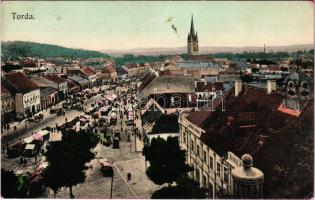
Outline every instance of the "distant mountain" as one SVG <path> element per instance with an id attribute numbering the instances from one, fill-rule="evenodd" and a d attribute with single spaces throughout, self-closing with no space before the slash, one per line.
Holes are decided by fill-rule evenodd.
<path id="1" fill-rule="evenodd" d="M 4 58 L 13 57 L 29 57 L 52 58 L 60 57 L 67 58 L 83 58 L 81 59 L 90 58 L 94 58 L 98 57 L 109 58 L 110 56 L 104 53 L 98 51 L 94 51 L 79 49 L 68 48 L 60 46 L 48 44 L 44 44 L 32 42 L 18 41 L 10 41 L 8 42 L 1 42 L 1 47 L 2 55 Z"/>
<path id="2" fill-rule="evenodd" d="M 146 55 L 165 55 L 180 54 L 188 52 L 186 47 L 176 47 L 174 48 L 139 48 L 124 50 L 104 50 L 100 51 L 103 52 L 112 56 L 122 56 L 123 54 Z M 254 51 L 255 52 L 261 52 L 263 51 L 263 47 L 254 46 L 250 46 L 248 47 L 200 47 L 199 51 L 201 55 L 202 54 L 223 53 L 241 53 L 245 51 L 250 52 Z M 277 46 L 266 46 L 266 52 L 271 52 L 271 51 L 275 52 L 282 51 L 292 52 L 302 50 L 307 50 L 314 49 L 314 45 L 310 44 L 301 44 L 303 45 L 299 45 Z"/>

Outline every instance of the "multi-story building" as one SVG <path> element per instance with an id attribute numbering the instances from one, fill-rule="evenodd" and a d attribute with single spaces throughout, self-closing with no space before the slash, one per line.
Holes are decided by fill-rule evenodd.
<path id="1" fill-rule="evenodd" d="M 68 93 L 68 89 L 67 80 L 56 75 L 44 75 L 43 77 L 57 84 L 58 87 L 57 87 L 59 98 L 59 100 L 63 100 L 67 97 Z"/>
<path id="2" fill-rule="evenodd" d="M 101 75 L 103 79 L 108 80 L 115 80 L 117 76 L 117 73 L 115 68 L 111 65 L 106 65 L 101 71 Z"/>
<path id="3" fill-rule="evenodd" d="M 26 116 L 34 114 L 41 110 L 40 102 L 40 91 L 39 87 L 26 76 L 22 73 L 11 73 L 5 75 L 4 78 L 6 86 L 10 92 L 14 94 L 15 96 L 16 114 L 17 118 L 22 118 Z"/>
<path id="4" fill-rule="evenodd" d="M 306 142 L 313 139 L 313 116 L 312 112 L 313 106 L 312 97 L 306 98 L 304 97 L 297 102 L 302 102 L 303 107 L 299 107 L 299 115 L 296 115 L 295 107 L 282 103 L 287 95 L 275 91 L 274 83 L 268 82 L 267 89 L 256 88 L 251 86 L 243 85 L 241 81 L 237 81 L 234 88 L 221 99 L 215 99 L 214 107 L 210 110 L 205 108 L 194 112 L 181 114 L 179 121 L 180 126 L 179 131 L 179 140 L 181 148 L 187 150 L 187 163 L 194 168 L 189 175 L 199 182 L 200 186 L 208 189 L 210 198 L 227 197 L 233 197 L 234 184 L 231 171 L 242 166 L 241 156 L 248 153 L 252 155 L 255 161 L 255 166 L 265 174 L 262 188 L 264 197 L 270 197 L 279 194 L 289 197 L 298 197 L 301 192 L 310 190 L 314 179 L 303 174 L 305 170 L 312 171 L 313 167 L 312 160 L 313 155 L 312 151 L 303 152 L 303 157 L 300 156 L 300 145 L 304 148 L 313 148 L 313 144 Z M 303 163 L 304 168 L 300 170 L 296 168 L 296 162 Z M 240 190 L 246 189 L 243 182 L 235 185 L 245 188 L 240 188 Z M 292 178 L 289 182 L 285 181 L 289 173 Z M 286 155 L 290 150 L 290 156 Z M 291 183 L 295 183 L 294 187 Z M 283 194 L 284 189 L 286 194 Z"/>
<path id="5" fill-rule="evenodd" d="M 15 110 L 15 102 L 14 97 L 11 93 L 4 85 L 5 84 L 1 84 L 1 103 L 0 101 L 1 107 L 1 118 L 2 124 L 4 124 L 10 121 L 15 114 L 14 112 Z"/>

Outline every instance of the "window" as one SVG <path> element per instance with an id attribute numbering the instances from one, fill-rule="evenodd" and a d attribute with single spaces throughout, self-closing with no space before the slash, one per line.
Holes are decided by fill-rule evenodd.
<path id="1" fill-rule="evenodd" d="M 200 156 L 199 145 L 197 145 L 197 155 Z"/>
<path id="2" fill-rule="evenodd" d="M 228 183 L 228 169 L 225 165 L 224 168 L 224 182 Z"/>
<path id="3" fill-rule="evenodd" d="M 209 183 L 209 197 L 212 198 L 213 198 L 213 185 L 210 181 Z"/>
<path id="4" fill-rule="evenodd" d="M 207 178 L 204 174 L 203 177 L 203 187 L 205 187 L 206 189 L 207 185 Z"/>
<path id="5" fill-rule="evenodd" d="M 210 167 L 213 171 L 213 158 L 214 157 L 210 156 L 210 160 L 209 165 L 210 163 Z"/>
<path id="6" fill-rule="evenodd" d="M 194 141 L 191 141 L 191 150 L 194 151 Z"/>
<path id="7" fill-rule="evenodd" d="M 217 162 L 217 175 L 220 176 L 221 174 L 221 166 L 219 162 Z"/>
<path id="8" fill-rule="evenodd" d="M 196 168 L 196 179 L 195 179 L 199 184 L 200 182 L 200 173 L 198 168 Z"/>
<path id="9" fill-rule="evenodd" d="M 187 133 L 183 132 L 183 140 L 186 145 L 186 134 Z"/>
<path id="10" fill-rule="evenodd" d="M 203 156 L 203 161 L 206 162 L 207 162 L 207 154 L 205 150 Z"/>

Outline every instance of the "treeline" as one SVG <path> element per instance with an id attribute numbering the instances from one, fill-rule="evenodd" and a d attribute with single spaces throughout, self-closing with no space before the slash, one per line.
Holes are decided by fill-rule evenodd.
<path id="1" fill-rule="evenodd" d="M 171 57 L 168 55 L 151 56 L 147 56 L 141 55 L 136 56 L 132 54 L 126 54 L 121 57 L 119 57 L 115 58 L 116 65 L 119 66 L 123 65 L 124 64 L 131 64 L 135 63 L 139 64 L 157 62 L 163 62 Z"/>
<path id="2" fill-rule="evenodd" d="M 314 54 L 314 49 L 312 49 L 308 51 L 302 51 L 290 52 L 290 53 L 285 51 L 273 52 L 265 52 L 267 53 L 259 52 L 248 52 L 244 51 L 243 53 L 218 53 L 210 54 L 215 58 L 226 58 L 231 60 L 234 59 L 270 59 L 275 60 L 284 59 L 290 57 L 298 57 L 303 55 L 306 56 L 313 58 Z"/>
<path id="3" fill-rule="evenodd" d="M 35 43 L 34 42 L 15 41 L 11 42 L 1 42 L 2 58 L 4 60 L 15 60 L 19 57 L 28 57 L 51 58 L 57 58 L 57 57 L 73 59 L 79 58 L 83 59 L 100 57 L 105 58 L 110 58 L 110 56 L 106 54 L 96 51 L 77 49 L 67 48 L 55 45 Z"/>

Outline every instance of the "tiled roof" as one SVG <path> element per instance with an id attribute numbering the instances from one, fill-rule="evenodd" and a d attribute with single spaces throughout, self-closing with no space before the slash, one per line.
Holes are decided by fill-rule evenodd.
<path id="1" fill-rule="evenodd" d="M 266 94 L 266 90 L 250 87 L 245 87 L 239 97 L 234 97 L 233 91 L 225 100 L 225 111 L 221 111 L 217 109 L 201 124 L 201 128 L 207 131 L 201 137 L 202 141 L 217 153 L 222 156 L 229 151 L 240 157 L 247 152 L 252 155 L 254 159 L 254 165 L 265 173 L 264 190 L 265 197 L 269 197 L 296 198 L 300 197 L 311 189 L 313 185 L 313 125 L 314 121 L 313 106 L 313 101 L 309 101 L 307 106 L 298 117 L 288 115 L 277 110 L 281 104 L 284 96 L 280 93 L 274 92 L 270 95 Z M 296 167 L 302 165 L 304 167 Z"/>
<path id="2" fill-rule="evenodd" d="M 196 92 L 204 92 L 206 91 L 210 92 L 214 91 L 213 92 L 221 90 L 223 90 L 223 84 L 222 82 L 208 83 L 205 84 L 204 82 L 197 82 Z"/>
<path id="3" fill-rule="evenodd" d="M 79 87 L 74 81 L 68 79 L 67 81 L 67 85 L 69 89 L 70 89 L 74 88 Z"/>
<path id="4" fill-rule="evenodd" d="M 80 70 L 86 75 L 89 76 L 91 76 L 95 74 L 95 71 L 92 69 L 88 67 L 85 67 Z"/>
<path id="5" fill-rule="evenodd" d="M 45 97 L 53 93 L 56 93 L 58 91 L 56 89 L 49 87 L 45 88 L 44 88 L 40 90 L 40 95 L 41 97 Z"/>
<path id="6" fill-rule="evenodd" d="M 175 93 L 194 93 L 195 89 L 194 82 L 194 78 L 192 77 L 182 76 L 178 76 L 170 77 L 166 76 L 164 77 L 157 77 L 155 78 L 141 91 L 142 95 L 158 94 Z"/>
<path id="7" fill-rule="evenodd" d="M 55 82 L 48 79 L 44 77 L 32 77 L 31 80 L 36 83 L 39 87 L 46 87 L 51 86 L 56 84 Z"/>
<path id="8" fill-rule="evenodd" d="M 17 92 L 26 93 L 27 93 L 33 90 L 39 89 L 39 88 L 36 83 L 35 83 L 29 78 L 25 75 L 23 73 L 17 72 L 19 73 L 10 73 L 5 75 L 5 79 L 9 82 L 9 84 L 13 86 Z"/>
<path id="9" fill-rule="evenodd" d="M 106 65 L 102 71 L 102 73 L 112 73 L 116 72 L 116 69 L 111 65 L 107 65 L 107 67 Z"/>
<path id="10" fill-rule="evenodd" d="M 223 68 L 219 63 L 212 61 L 208 61 L 200 60 L 202 61 L 188 60 L 190 61 L 178 62 L 177 65 L 178 67 L 185 68 L 197 68 L 195 69 L 202 68 L 206 68 L 219 69 Z"/>
<path id="11" fill-rule="evenodd" d="M 202 61 L 206 60 L 209 61 L 213 61 L 214 60 L 213 57 L 212 57 L 208 55 L 190 55 L 189 58 L 189 60 L 204 60 Z"/>
<path id="12" fill-rule="evenodd" d="M 64 79 L 56 75 L 44 75 L 43 77 L 54 82 L 59 84 L 67 81 L 65 80 L 67 79 Z"/>
<path id="13" fill-rule="evenodd" d="M 147 75 L 146 76 L 142 82 L 138 89 L 140 93 L 141 92 L 156 76 L 153 74 L 149 74 Z"/>
<path id="14" fill-rule="evenodd" d="M 77 75 L 73 76 L 69 76 L 68 78 L 73 81 L 80 84 L 87 84 L 89 81 L 86 79 L 80 76 L 75 76 Z"/>

